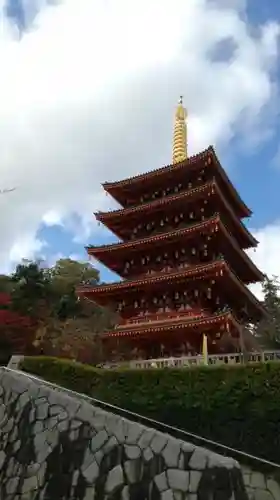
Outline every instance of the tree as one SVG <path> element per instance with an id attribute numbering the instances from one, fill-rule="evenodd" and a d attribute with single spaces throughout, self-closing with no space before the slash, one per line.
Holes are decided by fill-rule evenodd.
<path id="1" fill-rule="evenodd" d="M 46 309 L 50 309 L 54 300 L 54 295 L 51 282 L 48 271 L 40 266 L 40 262 L 34 262 L 25 260 L 17 266 L 15 271 L 12 275 L 11 279 L 13 284 L 11 292 L 11 298 L 14 309 L 30 316 L 34 318 L 41 319 L 45 314 Z"/>
<path id="2" fill-rule="evenodd" d="M 51 268 L 43 267 L 40 262 L 23 261 L 17 268 L 11 279 L 13 284 L 11 295 L 14 309 L 20 313 L 27 312 L 36 322 L 36 334 L 34 340 L 34 345 L 39 353 L 43 353 L 47 355 L 66 356 L 86 362 L 94 362 L 100 355 L 100 348 L 99 333 L 113 327 L 115 323 L 115 314 L 108 309 L 99 306 L 87 300 L 78 298 L 75 291 L 77 286 L 82 282 L 90 282 L 97 285 L 99 281 L 99 272 L 88 263 L 79 262 L 69 259 L 61 259 Z"/>
<path id="3" fill-rule="evenodd" d="M 99 273 L 90 263 L 78 262 L 71 259 L 61 259 L 56 262 L 54 267 L 49 269 L 49 277 L 53 287 L 53 291 L 57 298 L 56 305 L 56 314 L 61 320 L 71 317 L 79 316 L 82 309 L 82 305 L 79 301 L 76 295 L 76 287 L 83 282 L 90 282 L 95 285 L 99 283 Z"/>
<path id="4" fill-rule="evenodd" d="M 280 298 L 279 294 L 280 290 L 280 285 L 277 277 L 273 276 L 271 279 L 266 276 L 262 284 L 262 289 L 264 297 L 263 304 L 267 313 L 266 317 L 259 323 L 255 329 L 255 335 L 259 342 L 262 348 L 273 349 L 280 349 Z"/>

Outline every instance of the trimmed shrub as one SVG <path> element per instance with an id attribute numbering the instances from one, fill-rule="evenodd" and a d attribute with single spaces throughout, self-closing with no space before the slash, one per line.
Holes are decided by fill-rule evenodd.
<path id="1" fill-rule="evenodd" d="M 42 357 L 31 357 L 24 359 L 21 369 L 50 381 L 101 400 L 213 440 L 273 462 L 280 463 L 280 363 L 266 363 L 250 365 L 207 367 L 184 369 L 175 369 L 133 370 L 125 369 L 107 370 L 99 369 L 66 360 Z"/>

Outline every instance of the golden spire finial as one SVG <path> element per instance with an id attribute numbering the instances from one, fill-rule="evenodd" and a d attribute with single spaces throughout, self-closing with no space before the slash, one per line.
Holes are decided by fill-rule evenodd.
<path id="1" fill-rule="evenodd" d="M 183 96 L 180 96 L 179 102 L 177 108 L 176 107 L 175 120 L 174 132 L 173 141 L 173 164 L 183 161 L 187 158 L 187 128 L 186 124 L 187 114 L 186 110 L 183 106 Z"/>

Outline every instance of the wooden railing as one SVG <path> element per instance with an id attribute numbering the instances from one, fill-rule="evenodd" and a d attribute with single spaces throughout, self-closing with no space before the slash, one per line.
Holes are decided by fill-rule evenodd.
<path id="1" fill-rule="evenodd" d="M 132 317 L 128 320 L 125 319 L 120 322 L 116 329 L 121 328 L 127 325 L 131 326 L 135 324 L 136 325 L 144 323 L 157 322 L 161 322 L 171 320 L 182 320 L 183 317 L 191 317 L 195 318 L 200 317 L 207 316 L 207 312 L 203 311 L 198 308 L 193 308 L 189 310 L 184 310 L 176 312 L 172 311 L 168 312 L 166 311 L 143 316 L 138 316 Z"/>

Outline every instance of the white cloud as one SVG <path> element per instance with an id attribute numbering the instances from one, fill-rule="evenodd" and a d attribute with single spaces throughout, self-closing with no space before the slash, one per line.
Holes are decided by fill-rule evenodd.
<path id="1" fill-rule="evenodd" d="M 272 224 L 268 225 L 261 229 L 252 231 L 254 235 L 259 242 L 259 244 L 256 250 L 250 250 L 248 254 L 263 273 L 267 274 L 270 279 L 274 275 L 280 277 L 280 221 L 276 221 Z M 250 287 L 253 292 L 260 298 L 262 298 L 261 288 L 261 284 L 255 284 Z"/>
<path id="2" fill-rule="evenodd" d="M 13 38 L 13 32 L 1 17 L 0 46 L 1 82 L 0 105 L 0 187 L 19 187 L 15 192 L 0 197 L 1 223 L 0 263 L 5 267 L 12 256 L 27 256 L 38 247 L 36 232 L 42 221 L 50 225 L 64 220 L 80 240 L 89 230 L 93 210 L 100 209 L 109 202 L 100 193 L 99 182 L 119 178 L 168 163 L 170 159 L 173 109 L 179 94 L 185 95 L 190 114 L 190 151 L 194 152 L 213 143 L 224 144 L 231 138 L 238 126 L 245 123 L 247 136 L 256 132 L 252 123 L 270 107 L 274 97 L 273 74 L 277 60 L 277 40 L 279 26 L 271 23 L 264 26 L 253 36 L 244 18 L 244 1 L 236 2 L 196 0 L 133 0 L 93 0 L 64 0 L 60 5 L 42 8 L 31 30 L 18 41 Z M 213 60 L 214 50 L 226 40 L 230 40 L 233 50 L 228 61 Z M 82 225 L 70 216 L 75 213 L 82 215 Z"/>

